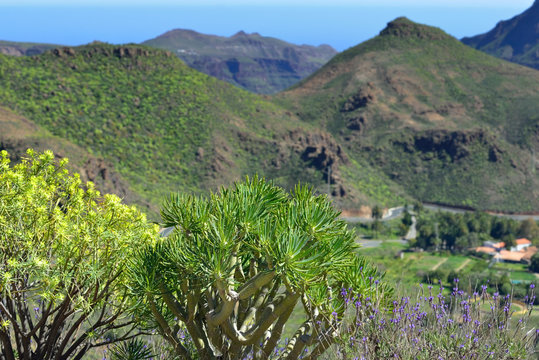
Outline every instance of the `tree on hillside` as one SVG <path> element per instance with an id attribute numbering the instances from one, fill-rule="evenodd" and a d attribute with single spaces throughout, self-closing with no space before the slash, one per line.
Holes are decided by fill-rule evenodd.
<path id="1" fill-rule="evenodd" d="M 383 212 L 381 208 L 377 205 L 372 208 L 372 212 L 371 213 L 374 220 L 371 225 L 371 229 L 374 233 L 374 237 L 377 238 L 380 232 L 383 228 L 383 226 L 380 220 L 383 216 Z"/>
<path id="2" fill-rule="evenodd" d="M 380 220 L 382 218 L 383 214 L 382 209 L 377 205 L 372 208 L 372 218 L 374 218 L 376 220 Z"/>
<path id="3" fill-rule="evenodd" d="M 436 242 L 436 233 L 434 228 L 434 224 L 429 219 L 423 218 L 419 218 L 416 225 L 417 233 L 416 243 L 419 248 L 426 249 L 430 249 L 434 247 Z"/>
<path id="4" fill-rule="evenodd" d="M 420 215 L 423 212 L 424 208 L 423 204 L 422 203 L 418 201 L 419 202 L 415 202 L 413 206 L 413 209 L 416 214 L 416 215 Z"/>
<path id="5" fill-rule="evenodd" d="M 539 252 L 532 256 L 530 265 L 529 266 L 529 270 L 534 272 L 539 273 Z"/>
<path id="6" fill-rule="evenodd" d="M 66 159 L 56 163 L 52 152 L 37 154 L 29 150 L 29 158 L 10 168 L 7 152 L 2 151 L 0 157 L 0 360 L 30 359 L 49 360 L 81 359 L 89 349 L 126 339 L 136 334 L 133 321 L 126 313 L 126 302 L 122 284 L 124 280 L 123 266 L 135 248 L 151 242 L 157 236 L 157 228 L 147 223 L 145 217 L 134 208 L 123 205 L 116 196 L 108 195 L 101 197 L 90 182 L 83 190 L 78 175 L 71 176 L 65 168 Z"/>
<path id="7" fill-rule="evenodd" d="M 412 225 L 413 221 L 412 219 L 412 215 L 405 209 L 402 220 L 401 219 L 402 224 L 408 228 Z"/>
<path id="8" fill-rule="evenodd" d="M 526 238 L 535 242 L 539 241 L 539 227 L 535 221 L 531 218 L 529 218 L 523 221 L 522 221 L 519 227 L 517 234 L 517 236 L 521 237 Z"/>
<path id="9" fill-rule="evenodd" d="M 455 249 L 457 252 L 461 252 L 471 248 L 479 246 L 485 241 L 490 239 L 486 234 L 478 233 L 473 232 L 462 236 L 458 237 L 455 242 Z"/>
<path id="10" fill-rule="evenodd" d="M 510 237 L 514 239 L 517 235 L 518 228 L 519 224 L 515 221 L 510 219 L 502 218 L 497 218 L 493 220 L 491 231 L 491 235 L 494 239 L 498 239 L 506 241 L 510 240 Z"/>
<path id="11" fill-rule="evenodd" d="M 141 248 L 129 266 L 131 296 L 134 300 L 134 314 L 142 326 L 156 329 L 169 342 L 177 356 L 183 359 L 243 359 L 247 357 L 258 359 L 278 358 L 295 359 L 315 359 L 342 336 L 337 323 L 344 318 L 344 298 L 338 294 L 344 291 L 357 301 L 382 302 L 390 296 L 391 290 L 386 284 L 379 282 L 380 274 L 362 258 L 357 256 L 354 236 L 324 196 L 314 196 L 311 189 L 298 186 L 292 194 L 286 194 L 283 190 L 255 177 L 205 198 L 182 195 L 171 196 L 162 209 L 163 226 L 174 227 L 173 233 L 161 242 Z M 283 339 L 283 331 L 294 309 L 301 309 L 305 320 L 286 344 Z"/>

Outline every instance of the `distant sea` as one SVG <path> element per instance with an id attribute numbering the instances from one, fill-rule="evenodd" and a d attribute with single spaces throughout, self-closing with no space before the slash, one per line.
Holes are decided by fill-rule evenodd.
<path id="1" fill-rule="evenodd" d="M 45 6 L 0 6 L 0 40 L 53 43 L 69 45 L 80 45 L 96 40 L 112 43 L 142 42 L 175 28 L 184 28 L 210 34 L 229 36 L 241 30 L 279 38 L 297 44 L 329 44 L 338 50 L 344 50 L 378 34 L 388 22 L 399 16 L 406 16 L 415 21 L 439 27 L 457 38 L 474 35 L 488 31 L 500 20 L 510 18 L 526 9 L 512 7 L 509 1 L 506 8 L 464 7 L 417 7 L 343 6 L 330 7 L 326 6 L 198 6 L 157 7 L 137 6 L 133 7 Z"/>

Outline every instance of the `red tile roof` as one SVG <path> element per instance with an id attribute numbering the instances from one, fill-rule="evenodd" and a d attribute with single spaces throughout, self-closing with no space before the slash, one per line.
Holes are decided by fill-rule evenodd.
<path id="1" fill-rule="evenodd" d="M 525 238 L 519 238 L 521 239 L 516 239 L 516 241 L 515 241 L 517 245 L 522 245 L 531 244 L 531 241 Z"/>
<path id="2" fill-rule="evenodd" d="M 531 258 L 536 254 L 538 250 L 536 247 L 532 246 L 531 246 L 527 248 L 525 254 L 522 259 L 523 260 L 529 263 L 531 262 Z"/>
<path id="3" fill-rule="evenodd" d="M 497 251 L 493 248 L 491 247 L 481 246 L 479 247 L 478 247 L 474 250 L 477 252 L 490 253 L 488 254 L 494 253 Z"/>
<path id="4" fill-rule="evenodd" d="M 513 251 L 501 250 L 499 254 L 495 255 L 494 258 L 499 259 L 501 259 L 505 261 L 511 261 L 520 262 L 526 253 L 527 252 L 521 251 L 517 251 L 519 252 Z"/>

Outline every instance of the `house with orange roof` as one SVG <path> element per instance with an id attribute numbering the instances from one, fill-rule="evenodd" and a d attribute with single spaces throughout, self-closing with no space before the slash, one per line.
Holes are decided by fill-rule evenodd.
<path id="1" fill-rule="evenodd" d="M 493 248 L 497 250 L 501 250 L 501 249 L 505 248 L 505 242 L 499 242 L 489 241 L 485 241 L 482 246 L 489 247 Z"/>
<path id="2" fill-rule="evenodd" d="M 525 262 L 530 265 L 532 256 L 536 254 L 539 250 L 536 246 L 530 246 L 525 249 L 525 254 L 521 260 Z"/>
<path id="3" fill-rule="evenodd" d="M 506 250 L 504 242 L 485 241 L 482 246 L 475 248 L 475 252 L 485 253 L 493 256 L 493 261 L 523 263 L 530 263 L 533 255 L 538 252 L 538 248 L 534 246 L 531 246 L 531 241 L 524 238 L 522 238 L 515 241 L 516 246 L 510 248 L 510 250 Z"/>
<path id="4" fill-rule="evenodd" d="M 492 258 L 496 261 L 511 262 L 519 263 L 522 262 L 522 258 L 524 257 L 525 253 L 524 251 L 514 251 L 502 250 Z"/>
<path id="5" fill-rule="evenodd" d="M 505 247 L 505 243 L 501 242 L 485 241 L 482 246 L 480 246 L 474 249 L 476 252 L 485 253 L 491 255 L 493 255 L 497 253 Z"/>
<path id="6" fill-rule="evenodd" d="M 488 246 L 482 246 L 475 248 L 475 251 L 478 252 L 494 255 L 497 252 L 495 248 Z"/>
<path id="7" fill-rule="evenodd" d="M 531 246 L 531 241 L 525 238 L 521 238 L 515 240 L 516 245 L 512 247 L 511 246 L 511 251 L 521 251 L 525 249 L 530 246 Z"/>
<path id="8" fill-rule="evenodd" d="M 539 249 L 534 246 L 528 246 L 523 249 L 519 251 L 514 251 L 502 250 L 498 253 L 494 255 L 493 260 L 496 261 L 510 262 L 521 263 L 525 263 L 529 264 L 533 255 L 537 253 Z"/>

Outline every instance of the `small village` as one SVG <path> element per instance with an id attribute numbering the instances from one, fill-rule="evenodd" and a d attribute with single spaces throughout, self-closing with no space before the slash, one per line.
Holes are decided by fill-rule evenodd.
<path id="1" fill-rule="evenodd" d="M 505 242 L 501 242 L 485 241 L 482 246 L 480 246 L 474 249 L 476 253 L 480 253 L 487 254 L 492 256 L 492 262 L 502 262 L 530 264 L 532 256 L 536 254 L 539 250 L 536 246 L 532 246 L 532 242 L 525 238 L 520 238 L 515 240 L 515 246 L 511 246 L 507 250 Z"/>

